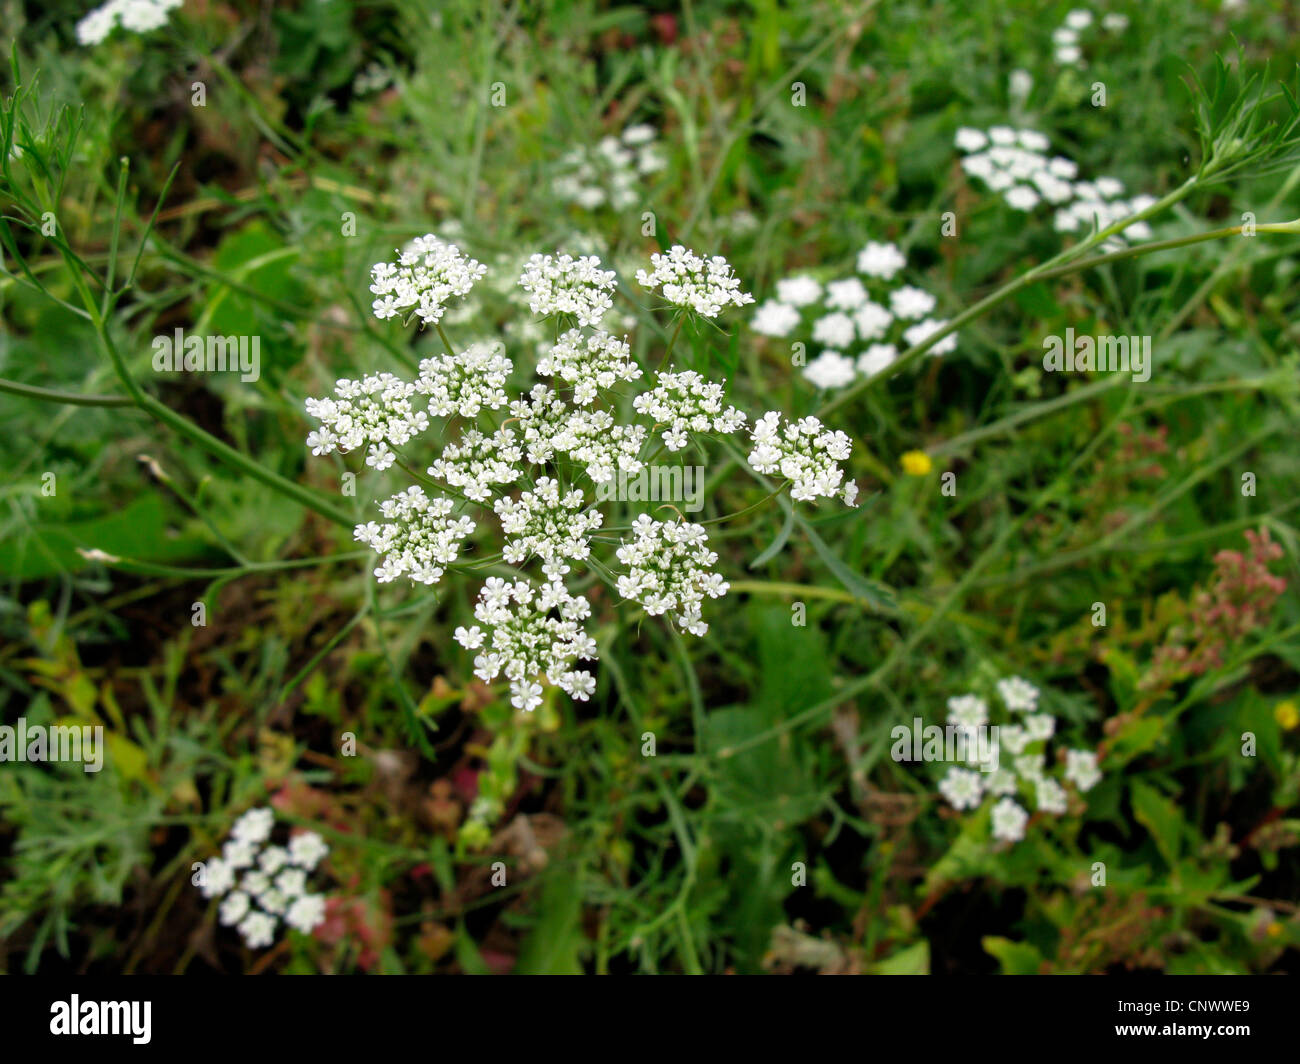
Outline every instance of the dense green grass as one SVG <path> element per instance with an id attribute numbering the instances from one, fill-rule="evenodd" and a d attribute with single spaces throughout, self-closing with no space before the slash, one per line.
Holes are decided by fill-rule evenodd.
<path id="1" fill-rule="evenodd" d="M 279 8 L 187 4 L 162 32 L 79 48 L 72 33 L 82 6 L 0 4 L 26 100 L 17 113 L 51 172 L 38 189 L 15 159 L 0 184 L 7 234 L 0 288 L 0 379 L 74 394 L 126 397 L 123 374 L 150 397 L 144 407 L 71 405 L 1 392 L 0 703 L 4 720 L 97 719 L 112 735 L 107 769 L 0 765 L 0 956 L 10 971 L 790 971 L 1294 971 L 1300 942 L 1299 732 L 1284 707 L 1300 685 L 1295 233 L 1206 241 L 1027 284 L 961 329 L 957 353 L 915 362 L 841 401 L 817 392 L 792 366 L 788 343 L 755 335 L 743 313 L 683 334 L 683 357 L 730 377 L 731 400 L 752 412 L 815 413 L 852 436 L 861 508 L 758 506 L 712 535 L 733 593 L 712 606 L 708 636 L 692 640 L 593 591 L 599 689 L 589 704 L 553 697 L 529 715 L 480 682 L 450 632 L 468 620 L 476 582 L 445 583 L 437 594 L 375 583 L 347 528 L 400 481 L 365 470 L 354 497 L 340 492 L 349 462 L 308 456 L 303 400 L 368 371 L 404 372 L 438 348 L 436 335 L 385 327 L 369 314 L 368 269 L 418 233 L 447 234 L 488 265 L 591 240 L 626 281 L 652 250 L 677 242 L 726 257 L 760 302 L 791 272 L 842 277 L 866 240 L 894 240 L 950 318 L 1063 250 L 1049 214 L 1019 215 L 961 173 L 953 131 L 1005 122 L 1042 129 L 1085 170 L 1158 197 L 1177 189 L 1211 157 L 1196 121 L 1198 79 L 1213 98 L 1217 53 L 1242 68 L 1208 118 L 1220 131 L 1247 74 L 1295 86 L 1295 20 L 1262 2 L 1231 13 L 1183 0 L 1128 6 L 1129 30 L 1100 40 L 1084 72 L 1058 68 L 1049 41 L 1071 4 L 692 4 L 675 13 L 589 3 L 514 5 L 316 2 Z M 1082 806 L 1011 847 L 989 845 L 987 815 L 955 815 L 936 793 L 937 767 L 893 761 L 890 728 L 1013 673 L 1032 679 L 1073 745 L 1102 746 L 1105 778 Z M 336 912 L 327 934 L 248 952 L 190 884 L 191 863 L 215 853 L 239 812 L 273 799 L 286 815 L 327 835 Z M 1288 591 L 1202 675 L 1161 677 L 1158 648 L 1191 639 L 1221 550 L 1243 550 L 1251 530 L 1268 529 Z M 1300 216 L 1298 159 L 1284 151 L 1201 187 L 1152 220 L 1155 241 Z M 667 161 L 630 211 L 581 211 L 553 194 L 563 154 L 638 120 L 656 125 Z M 260 381 L 154 374 L 150 340 L 176 329 L 262 337 Z M 1066 331 L 1153 336 L 1152 380 L 1042 373 L 1042 337 Z M 507 268 L 476 291 L 476 315 L 447 323 L 458 342 L 503 333 L 523 388 L 534 379 Z M 768 492 L 715 446 L 704 519 L 746 511 Z M 636 357 L 654 364 L 669 338 L 667 320 L 630 301 Z M 97 328 L 77 286 L 131 275 L 135 281 Z M 58 240 L 22 226 L 23 200 L 58 190 Z M 358 93 L 355 78 L 378 63 L 388 86 Z M 1007 89 L 1015 68 L 1034 79 L 1023 105 Z M 902 471 L 909 451 L 931 456 L 928 475 Z"/>

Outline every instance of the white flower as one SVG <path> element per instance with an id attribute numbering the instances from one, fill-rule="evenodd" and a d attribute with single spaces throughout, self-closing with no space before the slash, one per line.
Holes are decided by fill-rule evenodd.
<path id="1" fill-rule="evenodd" d="M 232 827 L 231 838 L 241 842 L 255 844 L 264 842 L 269 836 L 274 824 L 274 812 L 268 806 L 249 810 L 236 820 Z"/>
<path id="2" fill-rule="evenodd" d="M 235 877 L 235 869 L 220 858 L 213 858 L 204 863 L 202 881 L 199 885 L 203 896 L 210 899 L 222 895 L 233 886 Z"/>
<path id="3" fill-rule="evenodd" d="M 397 262 L 376 263 L 372 268 L 370 291 L 377 296 L 372 305 L 376 317 L 383 320 L 404 314 L 417 317 L 426 324 L 436 324 L 444 314 L 447 301 L 454 296 L 466 296 L 487 270 L 483 264 L 465 257 L 456 246 L 444 242 L 431 233 L 417 238 L 399 252 Z"/>
<path id="4" fill-rule="evenodd" d="M 1050 778 L 1044 778 L 1037 782 L 1035 790 L 1037 807 L 1039 811 L 1058 815 L 1066 813 L 1067 808 L 1067 793 L 1059 783 Z"/>
<path id="5" fill-rule="evenodd" d="M 803 307 L 818 301 L 822 296 L 822 286 L 814 279 L 806 275 L 800 275 L 777 281 L 777 298 L 779 302 L 795 307 Z"/>
<path id="6" fill-rule="evenodd" d="M 906 265 L 906 259 L 896 245 L 889 243 L 868 242 L 857 257 L 857 271 L 868 276 L 889 280 Z"/>
<path id="7" fill-rule="evenodd" d="M 575 328 L 562 335 L 537 364 L 538 375 L 559 377 L 573 386 L 575 403 L 587 405 L 595 401 L 599 389 L 610 389 L 619 381 L 631 381 L 641 377 L 641 369 L 632 360 L 628 343 L 602 331 L 588 337 Z"/>
<path id="8" fill-rule="evenodd" d="M 853 316 L 854 323 L 857 329 L 859 338 L 863 341 L 870 341 L 882 338 L 893 323 L 893 317 L 888 310 L 876 303 L 869 301 L 856 310 Z"/>
<path id="9" fill-rule="evenodd" d="M 290 867 L 283 870 L 277 875 L 274 881 L 274 887 L 286 900 L 291 900 L 306 892 L 307 886 L 307 872 L 301 868 Z"/>
<path id="10" fill-rule="evenodd" d="M 969 694 L 948 698 L 948 721 L 962 728 L 975 729 L 988 723 L 988 704 L 977 696 Z"/>
<path id="11" fill-rule="evenodd" d="M 705 634 L 708 626 L 701 618 L 701 604 L 705 597 L 718 598 L 726 594 L 730 585 L 709 568 L 717 562 L 717 554 L 709 549 L 706 531 L 701 525 L 684 522 L 658 522 L 643 513 L 632 524 L 632 542 L 623 541 L 616 553 L 618 560 L 628 571 L 617 578 L 616 587 L 621 597 L 638 601 L 652 617 L 668 613 L 679 628 L 697 636 Z"/>
<path id="12" fill-rule="evenodd" d="M 264 913 L 255 911 L 246 916 L 238 926 L 247 946 L 254 949 L 267 947 L 272 943 L 277 922 L 274 916 Z"/>
<path id="13" fill-rule="evenodd" d="M 954 809 L 975 809 L 982 801 L 982 785 L 980 772 L 953 766 L 939 783 L 939 791 Z"/>
<path id="14" fill-rule="evenodd" d="M 259 897 L 271 888 L 270 878 L 265 873 L 258 870 L 253 870 L 245 873 L 239 882 L 240 889 L 255 897 Z"/>
<path id="15" fill-rule="evenodd" d="M 1072 65 L 1077 63 L 1081 60 L 1082 54 L 1081 49 L 1074 45 L 1064 45 L 1058 47 L 1055 52 L 1055 57 L 1058 63 L 1065 65 Z"/>
<path id="16" fill-rule="evenodd" d="M 207 862 L 200 888 L 205 897 L 214 898 L 226 894 L 219 908 L 219 921 L 224 926 L 237 926 L 249 948 L 262 948 L 270 945 L 274 939 L 279 917 L 289 910 L 289 923 L 307 930 L 320 920 L 311 916 L 313 910 L 323 914 L 323 897 L 306 909 L 300 907 L 295 915 L 293 906 L 307 897 L 307 874 L 329 850 L 315 831 L 295 835 L 287 848 L 268 844 L 275 815 L 269 807 L 251 810 L 236 821 L 224 850 L 235 863 L 219 858 Z M 246 869 L 236 886 L 235 875 L 237 867 Z"/>
<path id="17" fill-rule="evenodd" d="M 827 350 L 807 364 L 803 372 L 805 377 L 820 389 L 827 389 L 841 387 L 851 382 L 856 375 L 856 366 L 854 360 L 836 351 Z"/>
<path id="18" fill-rule="evenodd" d="M 704 434 L 732 434 L 744 426 L 746 416 L 735 408 L 723 405 L 725 382 L 710 382 L 694 371 L 687 370 L 675 373 L 662 371 L 656 373 L 655 388 L 634 398 L 633 406 L 638 413 L 653 419 L 670 451 L 678 451 L 686 446 L 689 433 Z"/>
<path id="19" fill-rule="evenodd" d="M 240 891 L 236 891 L 227 895 L 219 907 L 218 918 L 221 925 L 226 926 L 232 926 L 240 923 L 250 911 L 251 901 L 248 895 Z"/>
<path id="20" fill-rule="evenodd" d="M 1027 186 L 1019 185 L 1007 191 L 1005 198 L 1006 203 L 1015 209 L 1025 211 L 1031 210 L 1039 204 L 1040 198 L 1036 192 Z"/>
<path id="21" fill-rule="evenodd" d="M 1046 152 L 1050 146 L 1049 138 L 1040 132 L 1030 129 L 1019 129 L 1017 133 L 1017 141 L 1022 148 L 1029 152 L 1038 153 Z"/>
<path id="22" fill-rule="evenodd" d="M 1087 792 L 1100 781 L 1102 775 L 1097 766 L 1096 752 L 1071 749 L 1066 751 L 1066 759 L 1065 778 L 1074 783 L 1081 792 Z"/>
<path id="23" fill-rule="evenodd" d="M 985 793 L 997 796 L 1005 796 L 1014 795 L 1019 787 L 1014 773 L 1004 768 L 999 768 L 993 772 L 981 773 L 982 783 Z"/>
<path id="24" fill-rule="evenodd" d="M 1077 176 L 1078 168 L 1076 163 L 1069 159 L 1061 156 L 1056 156 L 1048 161 L 1048 170 L 1052 175 L 1063 179 L 1073 179 Z"/>
<path id="25" fill-rule="evenodd" d="M 611 293 L 616 286 L 614 271 L 600 270 L 600 260 L 594 256 L 583 256 L 576 259 L 566 253 L 557 256 L 534 254 L 528 260 L 518 283 L 530 296 L 529 306 L 533 313 L 545 316 L 562 315 L 576 318 L 580 325 L 595 327 L 612 307 Z"/>
<path id="26" fill-rule="evenodd" d="M 988 138 L 983 131 L 967 127 L 962 127 L 957 130 L 955 137 L 955 145 L 961 150 L 968 153 L 981 151 L 988 145 Z"/>
<path id="27" fill-rule="evenodd" d="M 843 479 L 843 472 L 838 463 L 847 459 L 851 451 L 851 440 L 843 432 L 827 430 L 816 417 L 806 417 L 796 422 L 787 421 L 783 432 L 780 427 L 781 415 L 774 410 L 765 414 L 755 425 L 751 434 L 754 446 L 748 457 L 749 463 L 757 472 L 767 474 L 778 472 L 792 483 L 791 498 L 805 502 L 820 496 L 835 496 Z"/>
<path id="28" fill-rule="evenodd" d="M 295 899 L 289 906 L 285 916 L 285 923 L 306 935 L 325 920 L 325 899 L 322 895 L 307 894 Z"/>
<path id="29" fill-rule="evenodd" d="M 414 393 L 428 396 L 428 412 L 439 417 L 458 416 L 472 420 L 484 408 L 495 410 L 505 406 L 508 401 L 504 386 L 513 368 L 511 361 L 501 354 L 497 344 L 477 342 L 456 356 L 445 354 L 421 360 L 419 367 L 419 375 L 413 386 Z M 404 441 L 394 440 L 397 445 Z"/>
<path id="30" fill-rule="evenodd" d="M 1041 741 L 1051 738 L 1055 730 L 1055 717 L 1049 714 L 1031 714 L 1024 717 L 1024 725 L 1030 741 Z"/>
<path id="31" fill-rule="evenodd" d="M 476 649 L 482 646 L 485 634 L 476 626 L 467 629 L 463 626 L 458 626 L 452 635 L 460 645 L 466 649 Z"/>
<path id="32" fill-rule="evenodd" d="M 812 335 L 815 342 L 841 349 L 851 344 L 855 341 L 855 321 L 843 312 L 836 312 L 821 318 L 814 322 Z"/>
<path id="33" fill-rule="evenodd" d="M 891 310 L 897 318 L 908 320 L 923 318 L 933 310 L 936 304 L 934 296 L 919 288 L 905 285 L 891 292 L 890 299 Z"/>
<path id="34" fill-rule="evenodd" d="M 521 709 L 539 704 L 535 680 L 541 675 L 567 693 L 576 686 L 575 678 L 584 674 L 572 672 L 574 660 L 595 660 L 598 656 L 595 641 L 585 634 L 578 623 L 590 615 L 590 606 L 582 596 L 571 596 L 561 583 L 551 582 L 539 590 L 526 580 L 510 582 L 491 576 L 480 590 L 474 617 L 491 631 L 490 650 L 475 658 L 476 674 L 487 683 L 503 673 L 510 683 L 512 705 Z"/>
<path id="35" fill-rule="evenodd" d="M 289 851 L 292 864 L 300 868 L 310 871 L 329 853 L 329 846 L 317 832 L 305 831 L 292 836 L 289 843 Z"/>
<path id="36" fill-rule="evenodd" d="M 336 448 L 345 453 L 369 444 L 367 464 L 392 463 L 389 448 L 403 446 L 429 426 L 427 412 L 413 409 L 411 400 L 418 386 L 386 372 L 359 380 L 340 379 L 336 382 L 333 398 L 308 398 L 305 403 L 306 412 L 321 421 L 323 427 L 307 437 L 314 454 L 329 454 Z"/>
<path id="37" fill-rule="evenodd" d="M 379 583 L 386 583 L 404 575 L 413 583 L 429 585 L 439 582 L 447 566 L 457 560 L 461 543 L 476 527 L 468 516 L 451 517 L 454 501 L 440 497 L 429 498 L 419 486 L 413 485 L 402 492 L 382 502 L 379 507 L 386 522 L 381 525 L 371 522 L 354 528 L 354 538 L 381 555 L 381 564 L 373 571 Z"/>
<path id="38" fill-rule="evenodd" d="M 256 855 L 256 847 L 261 840 L 253 841 L 246 841 L 238 839 L 229 839 L 223 847 L 223 861 L 233 869 L 238 870 L 249 867 L 254 862 Z"/>
<path id="39" fill-rule="evenodd" d="M 621 138 L 624 144 L 631 146 L 643 145 L 654 140 L 657 134 L 655 128 L 647 124 L 638 124 L 626 128 L 623 132 Z"/>
<path id="40" fill-rule="evenodd" d="M 596 690 L 596 679 L 590 673 L 583 671 L 574 671 L 567 674 L 565 678 L 569 686 L 566 688 L 573 699 L 580 701 L 587 701 Z"/>
<path id="41" fill-rule="evenodd" d="M 992 809 L 992 832 L 995 838 L 1012 842 L 1018 841 L 1024 837 L 1028 815 L 1025 810 L 1009 797 L 1003 797 Z"/>
<path id="42" fill-rule="evenodd" d="M 427 471 L 427 475 L 449 485 L 471 500 L 482 503 L 490 498 L 495 487 L 515 483 L 523 473 L 520 466 L 524 459 L 524 453 L 514 430 L 502 428 L 490 437 L 474 429 L 467 430 L 457 441 L 447 445 L 440 456 Z"/>
<path id="43" fill-rule="evenodd" d="M 85 46 L 98 44 L 108 36 L 119 23 L 124 29 L 140 34 L 152 31 L 166 24 L 171 11 L 181 6 L 182 0 L 109 0 L 109 2 L 92 11 L 77 23 L 76 32 L 79 43 Z"/>
<path id="44" fill-rule="evenodd" d="M 512 565 L 521 564 L 533 555 L 547 562 L 557 559 L 583 560 L 590 555 L 590 538 L 600 526 L 603 518 L 599 510 L 586 510 L 582 491 L 573 490 L 561 495 L 559 485 L 553 478 L 540 477 L 532 491 L 523 491 L 518 499 L 502 498 L 493 505 L 507 536 L 503 551 L 503 560 Z"/>
<path id="45" fill-rule="evenodd" d="M 903 338 L 909 347 L 918 345 L 926 340 L 934 333 L 944 328 L 947 324 L 946 320 L 937 320 L 927 319 L 920 322 L 904 331 Z M 929 354 L 933 356 L 939 356 L 955 350 L 957 343 L 957 333 L 951 333 L 940 340 L 929 349 Z"/>
<path id="46" fill-rule="evenodd" d="M 800 312 L 792 305 L 774 301 L 768 301 L 758 307 L 751 322 L 753 330 L 762 335 L 777 337 L 787 337 L 800 323 Z"/>
<path id="47" fill-rule="evenodd" d="M 1010 711 L 1015 712 L 1032 712 L 1036 709 L 1039 692 L 1038 688 L 1017 675 L 997 681 L 996 687 L 1000 696 Z"/>
<path id="48" fill-rule="evenodd" d="M 591 479 L 598 483 L 610 480 L 619 469 L 632 474 L 643 468 L 638 455 L 648 432 L 642 425 L 616 425 L 612 414 L 605 410 L 573 410 L 547 386 L 539 384 L 534 387 L 527 397 L 510 403 L 511 418 L 518 421 L 524 456 L 529 463 L 539 465 L 550 462 L 558 452 L 584 464 Z"/>
<path id="49" fill-rule="evenodd" d="M 999 730 L 999 744 L 1001 749 L 1013 756 L 1021 754 L 1030 742 L 1029 734 L 1024 727 L 1014 724 L 1002 724 Z"/>
<path id="50" fill-rule="evenodd" d="M 857 368 L 863 375 L 872 376 L 884 370 L 897 359 L 898 352 L 895 346 L 890 344 L 873 344 L 857 359 Z"/>
<path id="51" fill-rule="evenodd" d="M 1122 31 L 1128 27 L 1129 22 L 1128 17 L 1120 13 L 1109 13 L 1102 16 L 1101 23 L 1105 30 L 1115 32 Z"/>
<path id="52" fill-rule="evenodd" d="M 1069 12 L 1065 19 L 1065 25 L 1074 30 L 1081 30 L 1091 25 L 1093 21 L 1093 15 L 1091 11 L 1084 9 L 1074 9 Z"/>
<path id="53" fill-rule="evenodd" d="M 852 310 L 862 306 L 868 299 L 868 293 L 861 281 L 856 276 L 845 279 L 828 283 L 826 287 L 826 294 L 825 305 L 830 309 Z"/>
<path id="54" fill-rule="evenodd" d="M 1045 754 L 1041 752 L 1033 754 L 1022 754 L 1014 758 L 1015 771 L 1023 778 L 1036 784 L 1040 780 L 1044 778 L 1045 768 Z"/>
<path id="55" fill-rule="evenodd" d="M 118 24 L 118 16 L 119 0 L 110 0 L 110 2 L 90 12 L 77 23 L 76 34 L 79 43 L 85 46 L 95 45 L 103 41 Z"/>
<path id="56" fill-rule="evenodd" d="M 667 302 L 709 318 L 717 317 L 727 305 L 742 306 L 754 302 L 753 296 L 740 291 L 740 282 L 725 259 L 718 255 L 706 260 L 681 245 L 675 245 L 665 254 L 656 253 L 651 256 L 651 271 L 638 270 L 636 274 L 637 283 L 651 289 L 659 288 Z"/>
<path id="57" fill-rule="evenodd" d="M 551 183 L 551 191 L 562 200 L 574 203 L 587 210 L 593 210 L 607 203 L 615 209 L 625 209 L 636 203 L 640 195 L 637 177 L 663 169 L 667 162 L 655 147 L 656 130 L 648 124 L 636 124 L 625 129 L 619 137 L 606 136 L 594 145 L 585 145 L 574 149 L 561 160 L 559 172 Z"/>

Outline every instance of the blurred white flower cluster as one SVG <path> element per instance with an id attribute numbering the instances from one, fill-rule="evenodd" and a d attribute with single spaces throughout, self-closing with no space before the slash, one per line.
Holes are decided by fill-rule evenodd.
<path id="1" fill-rule="evenodd" d="M 640 178 L 663 169 L 667 163 L 656 147 L 657 131 L 650 125 L 638 124 L 625 128 L 619 137 L 605 136 L 593 146 L 582 146 L 567 153 L 561 161 L 559 174 L 551 185 L 552 192 L 562 200 L 591 211 L 607 205 L 617 210 L 629 208 L 638 202 L 638 182 Z"/>
<path id="2" fill-rule="evenodd" d="M 510 577 L 488 576 L 477 597 L 474 626 L 459 626 L 454 636 L 464 648 L 477 651 L 473 671 L 486 682 L 505 677 L 514 707 L 529 711 L 541 704 L 546 683 L 582 701 L 595 691 L 595 676 L 576 664 L 598 659 L 596 643 L 581 627 L 591 611 L 586 598 L 569 592 L 565 578 L 602 580 L 622 598 L 698 637 L 707 631 L 702 601 L 724 595 L 729 585 L 711 568 L 716 561 L 703 525 L 640 514 L 629 527 L 608 529 L 599 506 L 620 496 L 605 490 L 617 477 L 638 475 L 656 460 L 746 428 L 748 416 L 726 402 L 726 381 L 671 367 L 671 350 L 658 368 L 647 374 L 627 340 L 598 328 L 609 312 L 617 281 L 595 256 L 534 255 L 524 261 L 516 283 L 530 295 L 530 311 L 549 321 L 555 341 L 538 344 L 534 372 L 551 380 L 512 394 L 507 387 L 517 369 L 498 340 L 454 350 L 442 326 L 451 299 L 465 296 L 484 271 L 455 246 L 429 233 L 373 270 L 376 316 L 435 324 L 446 353 L 423 359 L 413 382 L 386 372 L 336 383 L 332 398 L 306 400 L 306 411 L 323 423 L 306 440 L 317 456 L 367 448 L 367 464 L 379 472 L 396 465 L 419 482 L 380 502 L 381 520 L 356 526 L 354 537 L 378 553 L 377 580 L 436 586 L 451 572 L 497 567 Z M 852 450 L 849 438 L 808 417 L 781 427 L 775 410 L 758 421 L 749 462 L 760 473 L 779 474 L 797 501 L 836 496 L 851 505 L 858 493 L 841 468 Z M 642 285 L 656 290 L 677 310 L 679 329 L 686 317 L 713 319 L 726 308 L 752 303 L 726 260 L 675 246 L 637 274 Z M 490 513 L 499 521 L 498 555 L 471 556 L 480 517 Z M 417 462 L 407 446 L 436 434 L 441 442 L 431 462 Z"/>
<path id="3" fill-rule="evenodd" d="M 955 146 L 965 154 L 960 165 L 965 172 L 1002 196 L 1007 205 L 1018 211 L 1030 212 L 1044 204 L 1055 208 L 1054 226 L 1058 232 L 1090 231 L 1094 225 L 1100 230 L 1156 204 L 1155 197 L 1141 195 L 1128 199 L 1123 198 L 1124 184 L 1114 177 L 1101 177 L 1094 181 L 1078 180 L 1078 166 L 1073 160 L 1061 155 L 1049 156 L 1050 142 L 1044 134 L 1030 129 L 995 126 L 986 131 L 963 126 L 955 135 Z M 1140 241 L 1150 239 L 1152 231 L 1145 221 L 1137 221 L 1105 243 L 1106 248 L 1122 246 L 1124 238 Z"/>
<path id="4" fill-rule="evenodd" d="M 948 699 L 948 725 L 964 735 L 966 742 L 957 747 L 968 752 L 968 767 L 951 766 L 937 787 L 946 801 L 956 810 L 973 810 L 990 800 L 993 838 L 1014 843 L 1024 837 L 1030 814 L 1026 807 L 1058 817 L 1068 811 L 1069 793 L 1061 781 L 1072 785 L 1080 795 L 1098 784 L 1102 776 L 1093 750 L 1067 749 L 1062 769 L 1055 774 L 1047 762 L 1046 745 L 1056 732 L 1056 717 L 1038 710 L 1038 688 L 1018 676 L 998 680 L 996 688 L 1005 712 L 999 712 L 997 721 L 991 721 L 988 701 L 972 693 Z M 982 745 L 974 740 L 979 730 L 993 726 L 998 727 L 996 768 L 977 762 Z"/>
<path id="5" fill-rule="evenodd" d="M 933 316 L 938 301 L 931 293 L 897 279 L 906 265 L 906 257 L 895 244 L 869 241 L 856 257 L 857 276 L 822 282 L 807 274 L 795 274 L 777 282 L 775 297 L 759 306 L 750 323 L 754 331 L 770 337 L 788 337 L 805 343 L 810 339 L 819 352 L 803 365 L 803 375 L 819 389 L 840 388 L 860 377 L 873 377 L 894 363 L 900 354 L 948 323 Z M 928 351 L 937 357 L 956 349 L 957 334 L 945 336 Z"/>
<path id="6" fill-rule="evenodd" d="M 1079 7 L 1068 12 L 1062 25 L 1053 31 L 1052 38 L 1055 60 L 1062 66 L 1085 67 L 1083 47 L 1084 37 L 1095 37 L 1098 27 L 1108 33 L 1121 33 L 1129 27 L 1128 17 L 1121 13 L 1106 13 L 1099 21 L 1095 18 L 1093 12 Z"/>
<path id="7" fill-rule="evenodd" d="M 76 27 L 77 41 L 84 46 L 92 46 L 101 43 L 118 25 L 130 32 L 141 34 L 155 30 L 166 24 L 171 11 L 182 6 L 183 0 L 111 0 L 93 10 L 79 21 Z"/>
<path id="8" fill-rule="evenodd" d="M 325 896 L 308 891 L 308 877 L 330 850 L 319 834 L 307 831 L 291 835 L 286 846 L 272 844 L 271 837 L 276 822 L 273 810 L 266 806 L 247 811 L 235 823 L 220 856 L 205 861 L 195 882 L 206 899 L 222 899 L 218 912 L 220 924 L 237 928 L 249 948 L 263 948 L 271 945 L 281 922 L 307 935 L 325 919 Z"/>

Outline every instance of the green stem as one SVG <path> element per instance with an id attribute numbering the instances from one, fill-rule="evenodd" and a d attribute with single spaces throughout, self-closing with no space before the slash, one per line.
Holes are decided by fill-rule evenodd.
<path id="1" fill-rule="evenodd" d="M 36 400 L 72 405 L 98 407 L 112 407 L 135 406 L 133 400 L 128 396 L 113 396 L 89 395 L 67 392 L 30 385 L 4 379 L 0 379 L 0 391 Z"/>

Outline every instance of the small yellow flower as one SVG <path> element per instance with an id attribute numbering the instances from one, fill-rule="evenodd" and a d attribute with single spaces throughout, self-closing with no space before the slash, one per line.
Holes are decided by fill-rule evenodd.
<path id="1" fill-rule="evenodd" d="M 924 476 L 932 472 L 933 464 L 929 455 L 922 451 L 908 451 L 901 456 L 901 463 L 903 471 L 907 474 L 913 476 Z"/>
<path id="2" fill-rule="evenodd" d="M 1288 700 L 1278 703 L 1274 710 L 1274 717 L 1283 730 L 1293 730 L 1300 722 L 1300 711 L 1294 701 Z"/>
<path id="3" fill-rule="evenodd" d="M 1277 921 L 1272 921 L 1267 925 L 1266 932 L 1269 937 L 1276 938 L 1282 936 L 1284 929 L 1282 924 Z"/>

